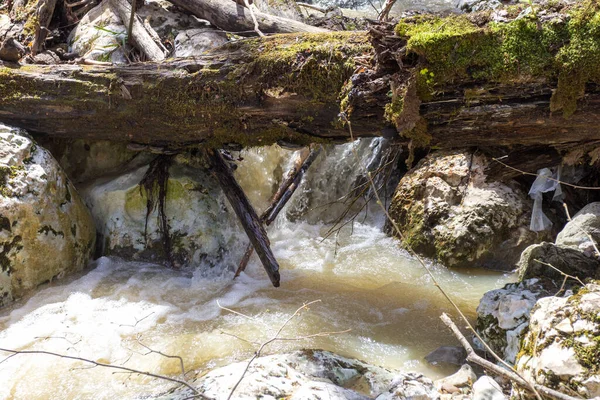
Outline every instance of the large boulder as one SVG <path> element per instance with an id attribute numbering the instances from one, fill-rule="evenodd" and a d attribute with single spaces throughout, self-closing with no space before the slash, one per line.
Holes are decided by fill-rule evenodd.
<path id="1" fill-rule="evenodd" d="M 94 224 L 90 214 L 75 189 L 50 153 L 38 145 L 21 131 L 0 125 L 0 307 L 39 285 L 72 272 L 82 270 L 87 264 L 94 247 L 95 235 Z"/>
<path id="2" fill-rule="evenodd" d="M 371 365 L 355 359 L 346 358 L 326 351 L 316 350 L 301 350 L 286 354 L 279 354 L 261 357 L 253 361 L 244 378 L 235 391 L 234 399 L 272 399 L 289 398 L 294 399 L 365 400 L 388 389 L 394 378 L 394 374 L 389 370 Z M 248 360 L 213 370 L 193 383 L 205 396 L 216 399 L 226 399 L 248 364 Z"/>
<path id="3" fill-rule="evenodd" d="M 140 160 L 134 160 L 122 169 L 120 173 L 100 178 L 81 187 L 82 196 L 92 212 L 99 235 L 101 255 L 117 255 L 130 260 L 140 260 L 156 262 L 173 262 L 175 267 L 202 266 L 211 267 L 224 261 L 224 257 L 237 258 L 240 246 L 235 245 L 243 233 L 236 224 L 234 215 L 228 211 L 225 198 L 215 179 L 200 165 L 193 165 L 183 156 L 175 158 L 165 170 L 155 169 L 156 185 L 160 185 L 160 174 L 167 172 L 164 214 L 168 227 L 168 233 L 171 246 L 169 250 L 162 227 L 162 216 L 159 212 L 159 188 L 150 191 L 150 205 L 148 192 L 140 186 L 149 170 L 157 167 L 148 164 L 147 155 Z"/>
<path id="4" fill-rule="evenodd" d="M 448 266 L 470 266 L 477 265 L 510 270 L 517 261 L 522 250 L 539 238 L 528 229 L 531 211 L 531 201 L 523 190 L 515 183 L 487 182 L 485 172 L 489 162 L 485 156 L 466 151 L 450 151 L 430 154 L 402 178 L 394 194 L 389 211 L 402 233 L 404 244 L 422 255 L 436 258 Z M 395 235 L 394 231 L 388 225 L 388 231 Z"/>
<path id="5" fill-rule="evenodd" d="M 536 278 L 519 283 L 507 284 L 504 288 L 490 291 L 484 294 L 477 309 L 477 323 L 476 328 L 478 333 L 488 346 L 497 354 L 510 364 L 514 363 L 521 344 L 521 340 L 529 323 L 530 312 L 538 299 L 549 294 Z M 485 350 L 482 344 L 477 339 L 475 343 L 481 350 Z"/>
<path id="6" fill-rule="evenodd" d="M 600 397 L 600 280 L 581 288 L 577 294 L 562 298 L 556 297 L 548 297 L 538 300 L 531 314 L 529 330 L 525 337 L 518 356 L 516 366 L 517 371 L 525 378 L 543 385 L 568 393 L 574 392 L 585 398 Z"/>

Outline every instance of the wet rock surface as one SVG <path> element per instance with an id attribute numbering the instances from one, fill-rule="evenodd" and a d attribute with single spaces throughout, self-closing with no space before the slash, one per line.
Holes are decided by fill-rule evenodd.
<path id="1" fill-rule="evenodd" d="M 574 392 L 585 398 L 592 398 L 600 396 L 600 318 L 600 282 L 596 281 L 585 286 L 577 293 L 568 297 L 548 297 L 538 300 L 531 314 L 529 330 L 525 337 L 518 356 L 516 366 L 518 372 L 528 379 L 566 393 Z"/>
<path id="2" fill-rule="evenodd" d="M 8 304 L 12 300 L 43 283 L 83 269 L 87 264 L 94 247 L 95 231 L 92 218 L 77 192 L 56 161 L 48 151 L 38 145 L 22 131 L 0 124 L 0 306 Z"/>
<path id="3" fill-rule="evenodd" d="M 477 309 L 477 331 L 482 338 L 493 351 L 509 363 L 514 363 L 520 347 L 521 338 L 528 326 L 530 312 L 538 299 L 550 295 L 537 279 L 531 279 L 520 283 L 509 284 L 502 288 L 485 293 Z M 483 351 L 484 347 L 477 340 L 475 344 Z"/>
<path id="4" fill-rule="evenodd" d="M 454 151 L 435 153 L 428 156 L 402 178 L 392 199 L 389 212 L 398 225 L 404 237 L 404 244 L 422 255 L 436 258 L 449 267 L 471 266 L 475 265 L 501 269 L 511 269 L 518 260 L 519 254 L 530 244 L 540 240 L 528 229 L 531 207 L 531 201 L 516 183 L 487 182 L 485 171 L 490 162 L 482 155 L 469 152 Z M 387 230 L 392 233 L 391 226 Z"/>

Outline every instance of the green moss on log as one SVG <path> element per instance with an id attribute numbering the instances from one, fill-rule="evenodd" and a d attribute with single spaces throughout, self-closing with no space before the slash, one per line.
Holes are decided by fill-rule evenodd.
<path id="1" fill-rule="evenodd" d="M 400 22 L 395 29 L 396 34 L 407 39 L 407 50 L 420 56 L 422 61 L 421 66 L 426 66 L 433 75 L 427 78 L 433 83 L 431 90 L 455 83 L 481 81 L 507 84 L 543 80 L 558 82 L 551 104 L 552 111 L 562 110 L 566 117 L 575 112 L 577 100 L 583 95 L 586 82 L 600 83 L 600 30 L 600 5 L 592 0 L 586 0 L 566 11 L 562 18 L 540 22 L 534 14 L 506 23 L 492 22 L 485 26 L 476 25 L 472 16 L 464 15 L 444 17 L 426 15 L 408 18 Z M 424 96 L 423 90 L 419 90 L 420 96 Z"/>

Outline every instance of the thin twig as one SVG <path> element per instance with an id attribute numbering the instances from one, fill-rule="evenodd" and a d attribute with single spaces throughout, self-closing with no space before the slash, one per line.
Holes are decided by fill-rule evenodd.
<path id="1" fill-rule="evenodd" d="M 564 278 L 561 286 L 559 290 L 556 294 L 554 294 L 555 297 L 563 291 L 565 285 L 567 280 L 571 279 L 575 280 L 583 286 L 585 286 L 585 285 L 579 278 L 565 273 L 559 269 L 548 263 L 541 261 L 537 259 L 532 260 L 541 264 L 549 267 L 560 273 Z"/>
<path id="2" fill-rule="evenodd" d="M 31 354 L 43 354 L 61 358 L 84 362 L 97 366 L 121 370 L 137 374 L 151 377 L 176 383 L 187 387 L 199 396 L 205 399 L 211 399 L 203 395 L 194 387 L 190 384 L 183 380 L 149 372 L 126 367 L 99 362 L 80 357 L 66 355 L 47 351 L 33 350 L 17 350 L 2 348 L 0 348 L 1 351 L 14 355 Z"/>
<path id="3" fill-rule="evenodd" d="M 582 186 L 576 185 L 569 183 L 550 177 L 544 176 L 545 179 L 559 183 L 566 186 L 572 187 L 577 189 L 592 190 L 600 190 L 600 187 L 594 187 Z M 536 173 L 527 172 L 511 166 L 501 161 L 500 162 L 500 158 L 493 158 L 491 159 L 495 161 L 508 168 L 512 170 L 528 176 L 540 177 L 540 175 Z M 505 156 L 501 158 L 507 157 Z"/>
<path id="4" fill-rule="evenodd" d="M 132 0 L 131 7 L 131 11 L 128 29 L 127 34 L 127 40 L 129 45 L 133 47 L 133 32 L 132 34 L 135 15 L 136 5 L 136 0 Z"/>

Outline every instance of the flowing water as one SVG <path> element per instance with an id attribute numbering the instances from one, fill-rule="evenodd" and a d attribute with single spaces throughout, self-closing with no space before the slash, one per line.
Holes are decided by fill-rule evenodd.
<path id="1" fill-rule="evenodd" d="M 455 341 L 439 319 L 440 313 L 453 311 L 434 286 L 423 268 L 382 231 L 384 216 L 375 203 L 337 234 L 326 236 L 344 205 L 334 201 L 349 192 L 358 179 L 363 165 L 377 165 L 383 142 L 375 138 L 329 149 L 315 162 L 303 185 L 269 232 L 273 250 L 281 265 L 281 288 L 273 288 L 257 260 L 253 258 L 245 273 L 233 281 L 231 269 L 224 268 L 172 271 L 156 265 L 101 258 L 94 263 L 92 269 L 78 277 L 52 283 L 0 313 L 0 348 L 45 350 L 172 376 L 180 374 L 179 361 L 150 352 L 145 346 L 165 354 L 182 356 L 187 368 L 200 373 L 221 365 L 251 357 L 255 348 L 246 341 L 264 342 L 303 303 L 320 300 L 287 324 L 282 337 L 298 337 L 323 332 L 351 331 L 296 341 L 276 342 L 266 349 L 266 354 L 301 348 L 321 348 L 390 368 L 424 372 L 434 379 L 450 371 L 428 366 L 422 356 L 442 345 L 454 345 Z M 166 392 L 174 384 L 153 378 L 117 372 L 76 361 L 41 355 L 18 355 L 0 363 L 0 399 L 135 399 L 152 397 Z M 273 148 L 246 151 L 236 175 L 258 209 L 264 208 L 281 174 L 290 162 L 291 152 Z M 505 283 L 509 277 L 491 271 L 475 270 L 451 271 L 442 266 L 431 264 L 432 271 L 447 291 L 471 318 L 482 294 Z M 238 247 L 231 249 L 231 265 L 238 260 L 247 244 L 237 227 Z"/>

